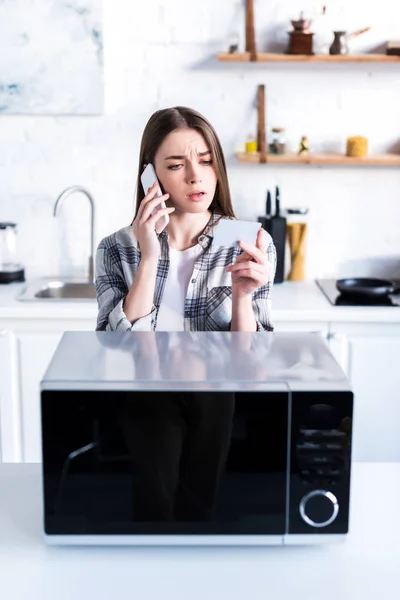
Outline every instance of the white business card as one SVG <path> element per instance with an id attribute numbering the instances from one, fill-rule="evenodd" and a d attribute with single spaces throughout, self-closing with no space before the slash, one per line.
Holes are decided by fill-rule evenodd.
<path id="1" fill-rule="evenodd" d="M 222 218 L 218 223 L 214 232 L 214 237 L 213 244 L 219 246 L 236 246 L 239 241 L 254 245 L 256 244 L 257 235 L 261 225 L 259 222 L 225 219 Z"/>

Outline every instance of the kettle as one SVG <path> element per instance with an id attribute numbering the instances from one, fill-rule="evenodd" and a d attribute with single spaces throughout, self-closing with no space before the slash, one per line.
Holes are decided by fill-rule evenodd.
<path id="1" fill-rule="evenodd" d="M 345 31 L 334 31 L 334 39 L 329 49 L 329 53 L 332 55 L 345 55 L 349 53 L 348 41 L 365 33 L 369 31 L 372 27 L 367 27 L 349 34 Z"/>
<path id="2" fill-rule="evenodd" d="M 17 228 L 15 223 L 7 222 L 0 222 L 0 283 L 7 283 L 19 281 L 25 281 L 25 276 L 24 269 L 19 262 L 17 250 Z"/>

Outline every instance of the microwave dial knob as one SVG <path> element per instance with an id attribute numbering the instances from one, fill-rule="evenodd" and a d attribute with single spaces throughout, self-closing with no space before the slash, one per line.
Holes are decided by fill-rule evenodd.
<path id="1" fill-rule="evenodd" d="M 324 490 L 313 490 L 304 496 L 301 501 L 299 508 L 300 514 L 305 523 L 313 527 L 325 527 L 331 524 L 337 517 L 339 510 L 339 505 L 336 497 L 332 492 Z"/>

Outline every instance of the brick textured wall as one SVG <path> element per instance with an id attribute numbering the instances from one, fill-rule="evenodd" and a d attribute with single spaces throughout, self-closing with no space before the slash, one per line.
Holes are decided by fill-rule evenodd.
<path id="1" fill-rule="evenodd" d="M 268 124 L 286 127 L 288 148 L 295 150 L 302 135 L 308 135 L 312 150 L 343 151 L 347 135 L 367 135 L 372 153 L 400 147 L 400 65 L 368 64 L 340 65 L 284 65 L 270 64 L 248 65 L 216 63 L 215 53 L 226 50 L 230 31 L 237 29 L 244 45 L 244 3 L 233 0 L 149 0 L 143 3 L 130 0 L 104 0 L 105 114 L 99 117 L 29 117 L 3 116 L 0 120 L 0 220 L 13 219 L 19 223 L 21 256 L 29 274 L 85 273 L 89 238 L 89 211 L 84 197 L 69 198 L 57 220 L 51 215 L 55 198 L 68 185 L 81 183 L 94 193 L 96 204 L 96 241 L 131 220 L 138 152 L 142 130 L 151 113 L 158 108 L 179 104 L 188 105 L 204 113 L 217 129 L 226 155 L 235 210 L 240 218 L 253 219 L 263 212 L 266 190 L 280 184 L 283 208 L 302 204 L 310 207 L 310 224 L 307 248 L 307 279 L 345 272 L 347 264 L 378 257 L 400 257 L 400 169 L 378 168 L 282 167 L 238 165 L 233 154 L 255 128 L 254 102 L 258 83 L 266 84 Z M 400 3 L 396 0 L 382 0 L 379 4 L 354 0 L 327 6 L 329 21 L 320 28 L 344 28 L 350 31 L 372 24 L 373 31 L 351 42 L 353 52 L 374 50 L 387 40 L 400 38 Z M 290 19 L 298 16 L 300 3 L 256 0 L 257 42 L 260 50 L 285 50 Z M 319 3 L 303 1 L 300 8 L 316 12 Z"/>

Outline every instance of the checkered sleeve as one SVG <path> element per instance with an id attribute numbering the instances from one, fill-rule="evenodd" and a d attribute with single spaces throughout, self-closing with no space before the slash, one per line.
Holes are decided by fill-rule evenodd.
<path id="1" fill-rule="evenodd" d="M 270 316 L 271 308 L 271 296 L 273 284 L 275 276 L 277 258 L 275 246 L 270 235 L 264 231 L 263 234 L 263 241 L 266 248 L 266 254 L 268 262 L 269 274 L 269 279 L 267 283 L 254 292 L 252 300 L 252 304 L 257 326 L 257 331 L 273 331 L 274 329 Z"/>
<path id="2" fill-rule="evenodd" d="M 101 241 L 98 247 L 96 255 L 95 283 L 98 306 L 98 313 L 96 330 L 117 331 L 150 331 L 152 328 L 152 319 L 154 310 L 149 314 L 135 321 L 133 325 L 126 317 L 123 308 L 123 304 L 126 296 L 129 290 L 123 275 L 121 260 L 116 242 L 111 235 L 110 238 L 106 238 Z"/>

